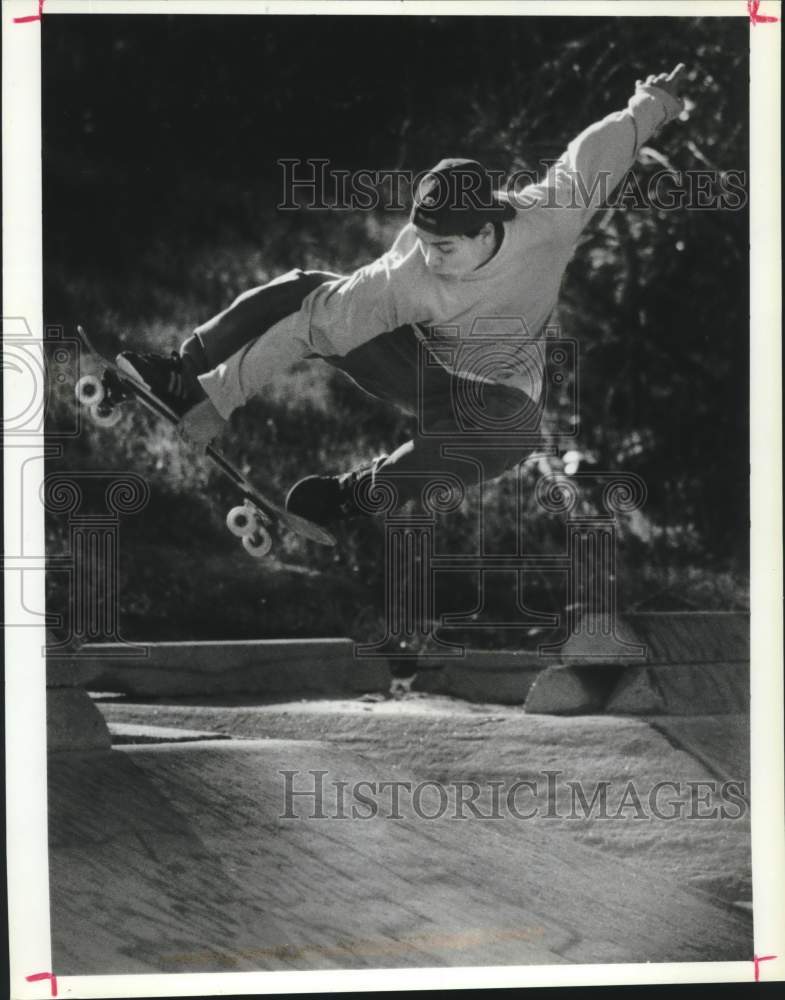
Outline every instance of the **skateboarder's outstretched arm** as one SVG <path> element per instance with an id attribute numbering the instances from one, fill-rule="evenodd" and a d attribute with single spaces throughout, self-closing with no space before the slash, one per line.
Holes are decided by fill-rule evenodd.
<path id="1" fill-rule="evenodd" d="M 683 111 L 683 103 L 679 95 L 685 66 L 680 63 L 669 74 L 649 75 L 645 81 L 637 80 L 635 92 L 624 110 L 615 112 L 587 128 L 572 140 L 559 160 L 553 164 L 542 182 L 524 188 L 516 199 L 519 208 L 545 210 L 547 223 L 558 242 L 573 243 L 594 213 L 601 207 L 633 164 L 642 146 L 665 125 L 674 120 Z"/>

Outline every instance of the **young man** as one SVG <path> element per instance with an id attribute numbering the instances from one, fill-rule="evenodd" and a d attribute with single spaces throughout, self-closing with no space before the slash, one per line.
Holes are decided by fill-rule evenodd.
<path id="1" fill-rule="evenodd" d="M 419 417 L 421 433 L 393 452 L 340 475 L 312 475 L 295 484 L 287 498 L 287 509 L 322 524 L 365 512 L 360 487 L 387 481 L 395 486 L 399 503 L 420 496 L 430 480 L 447 472 L 466 484 L 480 478 L 476 465 L 447 454 L 442 443 L 466 431 L 492 429 L 482 455 L 483 474 L 495 478 L 530 454 L 544 404 L 542 353 L 536 338 L 557 301 L 561 281 L 582 229 L 634 162 L 641 146 L 682 111 L 679 89 L 684 67 L 681 63 L 672 72 L 639 80 L 626 108 L 589 127 L 573 141 L 542 182 L 529 185 L 516 195 L 494 190 L 489 174 L 476 160 L 442 159 L 418 186 L 409 222 L 386 254 L 348 276 L 296 270 L 242 295 L 226 310 L 199 327 L 170 358 L 126 352 L 117 359 L 122 368 L 154 392 L 181 417 L 183 436 L 203 445 L 217 434 L 232 412 L 266 389 L 279 371 L 304 358 L 320 357 L 343 371 L 368 393 Z M 509 428 L 520 435 L 520 453 L 511 448 Z M 495 443 L 492 428 L 508 429 Z"/>

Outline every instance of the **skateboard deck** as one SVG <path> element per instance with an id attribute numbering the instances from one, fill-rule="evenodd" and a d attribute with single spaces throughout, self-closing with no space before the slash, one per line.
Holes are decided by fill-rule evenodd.
<path id="1" fill-rule="evenodd" d="M 243 503 L 229 511 L 226 521 L 228 529 L 241 540 L 246 552 L 258 559 L 267 555 L 272 546 L 271 526 L 280 525 L 298 535 L 323 545 L 335 545 L 335 539 L 331 533 L 321 526 L 287 511 L 264 494 L 215 447 L 209 444 L 204 451 L 208 459 L 224 478 L 234 486 Z M 102 368 L 100 375 L 83 375 L 76 384 L 76 396 L 79 403 L 87 407 L 93 420 L 101 426 L 113 426 L 121 418 L 120 406 L 135 399 L 160 418 L 174 426 L 179 424 L 179 417 L 143 385 L 122 371 L 114 360 L 96 349 L 82 327 L 77 326 L 78 338 L 88 354 L 93 356 Z"/>

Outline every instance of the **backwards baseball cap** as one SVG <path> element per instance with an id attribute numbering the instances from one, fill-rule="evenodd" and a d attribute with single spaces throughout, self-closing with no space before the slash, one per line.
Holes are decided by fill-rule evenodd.
<path id="1" fill-rule="evenodd" d="M 478 161 L 468 159 L 453 158 L 442 160 L 423 177 L 416 188 L 410 220 L 416 226 L 432 234 L 443 236 L 464 235 L 479 229 L 488 221 L 501 221 L 511 219 L 515 214 L 513 207 L 494 190 L 491 175 Z"/>

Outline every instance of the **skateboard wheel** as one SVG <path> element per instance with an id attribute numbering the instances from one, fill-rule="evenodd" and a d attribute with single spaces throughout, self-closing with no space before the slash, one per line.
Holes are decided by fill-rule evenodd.
<path id="1" fill-rule="evenodd" d="M 253 534 L 242 536 L 242 544 L 244 548 L 253 558 L 260 559 L 265 558 L 272 548 L 272 537 L 265 529 L 257 527 Z"/>
<path id="2" fill-rule="evenodd" d="M 104 399 L 105 393 L 101 379 L 94 375 L 87 375 L 80 378 L 77 383 L 75 389 L 75 394 L 78 401 L 84 405 L 96 405 Z"/>
<path id="3" fill-rule="evenodd" d="M 92 421 L 97 425 L 101 427 L 113 427 L 121 420 L 122 414 L 119 409 L 111 407 L 103 408 L 99 404 L 90 406 L 90 412 Z"/>
<path id="4" fill-rule="evenodd" d="M 229 531 L 236 536 L 241 538 L 252 535 L 256 529 L 255 519 L 250 509 L 246 506 L 236 506 L 229 511 L 226 518 L 226 524 Z"/>

